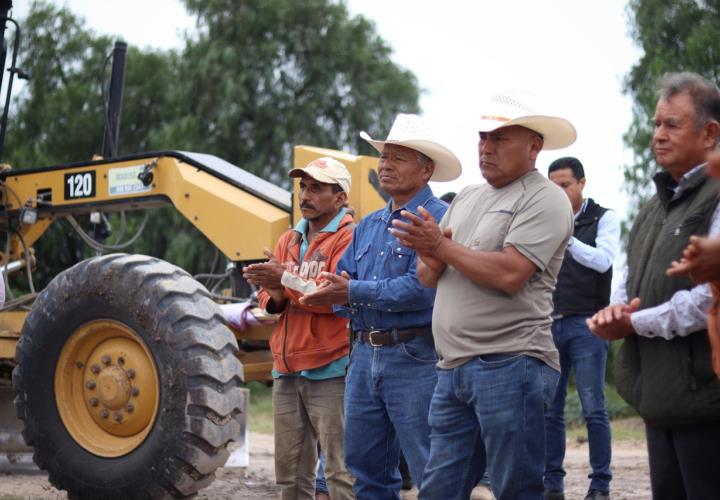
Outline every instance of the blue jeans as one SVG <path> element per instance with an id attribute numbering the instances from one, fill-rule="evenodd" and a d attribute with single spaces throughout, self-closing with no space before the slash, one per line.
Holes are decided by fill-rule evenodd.
<path id="1" fill-rule="evenodd" d="M 327 494 L 329 494 L 329 492 L 324 472 L 324 464 L 325 460 L 324 453 L 320 450 L 319 457 L 319 461 L 318 468 L 316 476 L 315 491 Z"/>
<path id="2" fill-rule="evenodd" d="M 354 492 L 359 500 L 398 499 L 402 481 L 399 472 L 399 456 L 401 448 L 414 483 L 419 486 L 429 453 L 430 444 L 428 418 L 430 402 L 437 379 L 436 368 L 437 356 L 433 347 L 422 337 L 407 342 L 385 347 L 373 347 L 366 343 L 354 342 L 346 378 L 345 399 L 345 455 L 347 468 L 355 477 Z"/>
<path id="3" fill-rule="evenodd" d="M 467 499 L 487 467 L 493 492 L 499 500 L 542 500 L 543 490 L 542 480 L 545 448 L 544 429 L 544 410 L 552 399 L 559 374 L 540 360 L 529 356 L 495 354 L 479 356 L 456 368 L 438 371 L 438 383 L 432 400 L 429 420 L 431 427 L 431 450 L 419 498 L 428 500 Z"/>
<path id="4" fill-rule="evenodd" d="M 545 476 L 544 480 L 545 488 L 549 490 L 563 491 L 564 487 L 563 480 L 566 473 L 563 467 L 566 441 L 564 413 L 568 381 L 571 369 L 575 372 L 576 384 L 588 433 L 589 451 L 589 461 L 593 472 L 588 476 L 591 480 L 589 488 L 609 492 L 609 484 L 612 477 L 610 470 L 611 454 L 611 430 L 604 397 L 604 383 L 608 346 L 608 342 L 593 335 L 586 326 L 586 316 L 568 316 L 554 321 L 552 325 L 552 332 L 555 344 L 560 354 L 561 374 L 554 400 L 546 416 L 546 438 L 547 442 Z"/>

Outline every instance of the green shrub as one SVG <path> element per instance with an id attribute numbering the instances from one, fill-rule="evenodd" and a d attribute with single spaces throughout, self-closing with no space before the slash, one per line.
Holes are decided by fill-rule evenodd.
<path id="1" fill-rule="evenodd" d="M 273 414 L 272 409 L 272 386 L 262 382 L 251 382 L 246 385 L 250 390 L 250 398 L 249 427 L 250 431 L 268 434 L 272 434 L 274 430 Z"/>
<path id="2" fill-rule="evenodd" d="M 627 404 L 619 395 L 613 386 L 605 384 L 605 396 L 608 413 L 611 420 L 636 416 L 637 414 L 634 409 Z M 582 414 L 582 410 L 580 400 L 574 382 L 568 385 L 568 392 L 565 409 L 565 419 L 567 427 L 584 426 L 585 423 Z"/>

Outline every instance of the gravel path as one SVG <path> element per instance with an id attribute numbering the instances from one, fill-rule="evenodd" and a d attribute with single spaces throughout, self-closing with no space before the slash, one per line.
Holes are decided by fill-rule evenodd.
<path id="1" fill-rule="evenodd" d="M 271 435 L 250 433 L 250 466 L 246 468 L 223 468 L 218 471 L 216 480 L 197 497 L 200 499 L 223 499 L 254 500 L 277 499 L 278 495 L 273 478 L 273 440 Z M 613 444 L 613 464 L 612 499 L 617 500 L 631 500 L 650 499 L 647 453 L 644 442 L 620 441 Z M 66 495 L 50 486 L 43 472 L 26 468 L 9 474 L 0 472 L 0 500 L 21 499 L 66 499 Z M 572 500 L 584 498 L 588 483 L 587 475 L 589 471 L 587 463 L 588 452 L 587 443 L 568 443 L 566 466 L 568 474 L 566 480 L 566 499 Z M 404 500 L 415 499 L 413 492 L 404 494 Z"/>

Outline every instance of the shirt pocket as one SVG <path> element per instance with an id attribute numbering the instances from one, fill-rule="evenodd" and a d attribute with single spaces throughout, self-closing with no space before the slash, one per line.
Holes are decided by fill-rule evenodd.
<path id="1" fill-rule="evenodd" d="M 387 243 L 385 250 L 385 272 L 387 273 L 387 277 L 393 277 L 400 276 L 408 272 L 411 264 L 414 253 L 414 251 L 401 245 L 397 241 Z"/>
<path id="2" fill-rule="evenodd" d="M 359 242 L 357 249 L 354 255 L 355 265 L 355 269 L 358 279 L 367 279 L 363 277 L 370 272 L 373 265 L 372 259 L 370 253 L 371 242 Z"/>
<path id="3" fill-rule="evenodd" d="M 493 210 L 485 213 L 478 225 L 479 230 L 475 232 L 470 243 L 470 249 L 480 251 L 502 251 L 509 227 L 514 214 L 511 210 Z"/>
<path id="4" fill-rule="evenodd" d="M 360 262 L 365 256 L 368 252 L 370 247 L 370 242 L 363 244 L 359 244 L 359 250 L 356 252 L 354 257 L 356 262 Z"/>

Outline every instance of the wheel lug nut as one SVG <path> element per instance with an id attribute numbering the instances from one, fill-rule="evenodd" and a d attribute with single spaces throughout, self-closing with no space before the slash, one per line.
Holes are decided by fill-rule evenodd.
<path id="1" fill-rule="evenodd" d="M 114 413 L 114 420 L 118 422 L 122 421 L 123 419 L 122 413 L 118 411 Z"/>
<path id="2" fill-rule="evenodd" d="M 135 378 L 136 373 L 134 369 L 130 368 L 131 369 L 128 369 L 126 373 L 127 373 L 128 378 L 132 379 Z"/>
<path id="3" fill-rule="evenodd" d="M 132 390 L 132 395 L 134 396 L 138 396 L 140 392 L 139 388 L 137 387 L 133 387 Z"/>
<path id="4" fill-rule="evenodd" d="M 84 365 L 83 362 L 79 361 L 76 362 L 76 366 L 78 369 L 82 369 Z"/>
<path id="5" fill-rule="evenodd" d="M 101 369 L 99 365 L 95 364 L 94 363 L 91 367 L 91 369 L 92 373 L 97 374 L 101 371 Z"/>
<path id="6" fill-rule="evenodd" d="M 97 406 L 98 406 L 99 402 L 98 398 L 94 397 L 91 397 L 89 400 L 89 404 L 94 407 Z"/>
<path id="7" fill-rule="evenodd" d="M 102 362 L 107 365 L 109 365 L 111 362 L 112 361 L 110 356 L 108 355 L 103 355 L 102 358 Z"/>
<path id="8" fill-rule="evenodd" d="M 89 380 L 86 382 L 86 386 L 87 388 L 92 390 L 93 389 L 96 387 L 96 384 L 94 380 Z"/>
<path id="9" fill-rule="evenodd" d="M 127 412 L 132 413 L 134 410 L 134 405 L 132 403 L 128 403 L 126 407 Z"/>
<path id="10" fill-rule="evenodd" d="M 109 411 L 107 409 L 103 409 L 101 412 L 101 416 L 103 419 L 107 419 L 109 415 Z"/>

